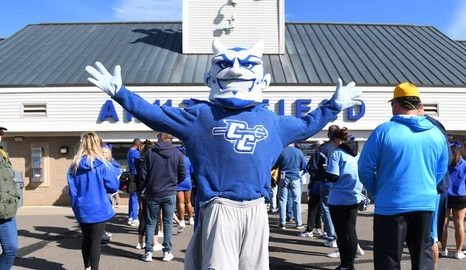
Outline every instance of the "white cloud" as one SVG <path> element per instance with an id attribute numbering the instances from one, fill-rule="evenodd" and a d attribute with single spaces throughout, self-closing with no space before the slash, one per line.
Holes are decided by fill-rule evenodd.
<path id="1" fill-rule="evenodd" d="M 119 0 L 113 8 L 115 18 L 119 20 L 132 21 L 181 21 L 182 13 L 182 0 Z"/>
<path id="2" fill-rule="evenodd" d="M 453 20 L 447 31 L 447 32 L 449 36 L 450 37 L 455 40 L 466 40 L 466 1 L 459 1 L 460 3 L 458 7 L 457 12 L 453 18 Z"/>

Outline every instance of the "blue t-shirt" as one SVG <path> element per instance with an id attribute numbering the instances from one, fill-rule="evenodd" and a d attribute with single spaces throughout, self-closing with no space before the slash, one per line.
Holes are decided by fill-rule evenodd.
<path id="1" fill-rule="evenodd" d="M 328 205 L 351 205 L 359 203 L 362 199 L 361 193 L 362 191 L 362 184 L 359 180 L 358 171 L 358 163 L 359 154 L 355 157 L 338 148 L 332 153 L 328 163 L 327 172 L 339 176 L 338 180 L 331 186 L 328 199 Z"/>
<path id="2" fill-rule="evenodd" d="M 294 147 L 287 146 L 283 148 L 282 152 L 281 152 L 276 164 L 280 169 L 283 174 L 284 172 L 287 179 L 294 180 L 301 179 L 300 171 L 304 171 L 306 168 L 306 162 L 302 151 Z"/>

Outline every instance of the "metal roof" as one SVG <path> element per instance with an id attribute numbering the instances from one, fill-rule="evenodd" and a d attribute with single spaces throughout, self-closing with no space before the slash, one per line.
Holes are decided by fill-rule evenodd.
<path id="1" fill-rule="evenodd" d="M 182 54 L 182 31 L 180 22 L 126 22 L 124 23 L 83 23 L 31 24 L 0 43 L 0 87 L 59 86 L 89 85 L 84 67 L 99 60 L 108 68 L 121 64 L 125 85 L 185 85 L 202 84 L 203 75 L 209 66 L 210 55 L 202 54 Z M 333 85 L 339 76 L 346 82 L 353 80 L 360 85 L 392 85 L 405 81 L 425 86 L 466 86 L 466 49 L 461 43 L 452 40 L 431 26 L 322 23 L 286 23 L 286 53 L 282 55 L 264 55 L 265 68 L 272 76 L 272 85 Z"/>
<path id="2" fill-rule="evenodd" d="M 460 41 L 456 41 L 459 43 L 464 47 L 466 48 L 466 40 L 462 40 Z"/>

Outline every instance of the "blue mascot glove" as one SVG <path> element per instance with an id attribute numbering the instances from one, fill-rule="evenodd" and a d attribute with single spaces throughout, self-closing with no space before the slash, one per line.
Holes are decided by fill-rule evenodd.
<path id="1" fill-rule="evenodd" d="M 121 71 L 121 67 L 118 65 L 114 67 L 113 75 L 109 73 L 105 67 L 99 62 L 95 63 L 96 68 L 90 66 L 86 66 L 86 71 L 94 78 L 88 78 L 89 81 L 94 84 L 99 88 L 112 97 L 116 95 L 116 94 L 120 89 L 122 85 Z"/>
<path id="2" fill-rule="evenodd" d="M 341 110 L 357 105 L 361 105 L 361 103 L 362 91 L 358 89 L 354 88 L 355 84 L 354 82 L 350 82 L 345 86 L 342 85 L 342 81 L 339 77 L 338 79 L 337 86 L 333 96 L 332 99 L 337 105 L 340 109 Z"/>

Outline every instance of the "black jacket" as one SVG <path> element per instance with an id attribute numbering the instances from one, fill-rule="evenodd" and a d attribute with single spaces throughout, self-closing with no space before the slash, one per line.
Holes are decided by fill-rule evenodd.
<path id="1" fill-rule="evenodd" d="M 183 159 L 183 154 L 170 143 L 164 142 L 157 143 L 145 153 L 143 163 L 141 167 L 141 175 L 138 190 L 144 191 L 147 196 L 163 197 L 172 195 L 176 195 L 177 184 L 185 179 L 186 171 Z"/>

